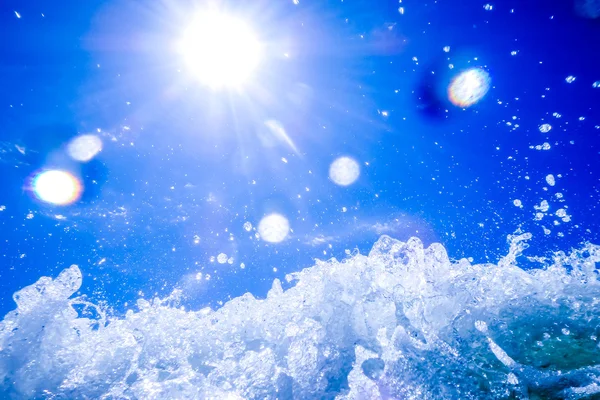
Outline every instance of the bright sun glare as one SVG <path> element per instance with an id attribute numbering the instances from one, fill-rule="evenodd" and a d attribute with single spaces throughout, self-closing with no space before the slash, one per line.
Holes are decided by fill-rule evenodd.
<path id="1" fill-rule="evenodd" d="M 212 88 L 233 87 L 239 87 L 249 79 L 259 63 L 261 46 L 251 29 L 242 21 L 236 18 L 217 11 L 209 11 L 198 14 L 186 31 L 180 44 L 180 50 L 191 72 L 204 84 Z"/>

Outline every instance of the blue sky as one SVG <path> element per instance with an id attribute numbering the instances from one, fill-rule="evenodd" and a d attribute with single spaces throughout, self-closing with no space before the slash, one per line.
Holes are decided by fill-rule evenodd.
<path id="1" fill-rule="evenodd" d="M 168 2 L 154 6 L 129 1 L 89 2 L 58 5 L 41 2 L 4 2 L 0 9 L 0 22 L 5 32 L 0 41 L 0 162 L 3 190 L 0 198 L 2 310 L 13 309 L 11 293 L 45 275 L 55 275 L 70 264 L 78 264 L 84 273 L 84 291 L 121 309 L 126 302 L 183 287 L 191 305 L 213 304 L 248 291 L 264 295 L 272 280 L 313 264 L 315 258 L 345 257 L 345 249 L 367 252 L 381 233 L 403 240 L 416 235 L 426 243 L 441 241 L 453 258 L 471 257 L 478 262 L 496 262 L 507 250 L 506 236 L 520 229 L 534 233 L 528 255 L 542 256 L 551 250 L 566 250 L 585 241 L 598 242 L 598 172 L 600 88 L 591 87 L 600 77 L 596 61 L 600 47 L 598 22 L 576 17 L 571 2 L 489 2 L 471 1 L 407 2 L 401 15 L 398 2 L 290 2 L 229 2 L 229 8 L 253 25 L 268 49 L 254 81 L 242 92 L 215 92 L 195 81 L 171 47 L 196 4 Z M 77 134 L 92 133 L 100 135 L 105 145 L 94 161 L 78 167 L 85 189 L 82 200 L 68 207 L 51 207 L 33 199 L 24 186 L 28 178 Z M 453 106 L 445 96 L 448 81 L 460 71 L 472 67 L 482 67 L 490 73 L 492 88 L 480 102 L 466 110 Z M 283 243 L 268 244 L 243 228 L 246 221 L 255 229 L 264 215 L 274 212 L 287 216 L 293 231 Z M 337 186 L 327 177 L 330 164 L 343 154 L 355 158 L 362 169 L 359 179 L 348 187 Z M 276 120 L 285 130 L 289 140 L 281 140 L 264 123 Z M 551 209 L 539 219 L 535 208 L 545 199 Z M 221 252 L 234 259 L 232 265 L 215 261 Z M 554 213 L 561 208 L 571 219 L 566 223 Z M 538 127 L 547 122 L 553 129 L 543 134 Z M 545 180 L 550 173 L 556 178 L 554 187 Z M 535 150 L 547 142 L 550 150 Z"/>

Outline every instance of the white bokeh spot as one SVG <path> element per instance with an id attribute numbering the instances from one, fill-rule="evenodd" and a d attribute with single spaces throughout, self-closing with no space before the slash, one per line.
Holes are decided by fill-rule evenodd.
<path id="1" fill-rule="evenodd" d="M 97 135 L 91 134 L 85 134 L 73 138 L 69 143 L 67 147 L 67 151 L 70 157 L 77 161 L 84 162 L 88 162 L 93 158 L 101 151 L 103 146 L 102 141 Z"/>
<path id="2" fill-rule="evenodd" d="M 261 238 L 266 241 L 272 243 L 278 243 L 284 240 L 288 235 L 290 230 L 290 226 L 288 220 L 283 216 L 277 213 L 273 213 L 264 217 L 260 222 L 258 228 L 258 232 Z"/>
<path id="3" fill-rule="evenodd" d="M 338 157 L 331 165 L 329 171 L 329 176 L 332 181 L 337 184 L 342 186 L 346 186 L 350 185 L 355 182 L 358 178 L 360 174 L 360 168 L 358 163 L 353 159 L 349 157 Z"/>

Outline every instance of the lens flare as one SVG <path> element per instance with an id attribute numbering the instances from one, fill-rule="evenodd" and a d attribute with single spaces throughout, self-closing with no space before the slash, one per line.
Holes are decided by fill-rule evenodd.
<path id="1" fill-rule="evenodd" d="M 360 174 L 360 168 L 358 163 L 353 159 L 349 157 L 338 157 L 331 165 L 329 171 L 329 176 L 332 181 L 337 184 L 341 186 L 346 186 L 350 185 L 355 182 L 358 178 Z"/>
<path id="2" fill-rule="evenodd" d="M 479 101 L 485 96 L 489 89 L 491 80 L 490 76 L 487 72 L 480 68 L 473 68 L 462 72 L 452 80 L 448 88 L 448 92 L 449 100 L 455 105 L 461 107 L 470 107 Z"/>
<path id="3" fill-rule="evenodd" d="M 93 158 L 101 151 L 103 146 L 102 141 L 97 135 L 91 134 L 85 134 L 76 137 L 69 142 L 67 149 L 68 154 L 75 160 L 81 162 L 88 162 Z"/>
<path id="4" fill-rule="evenodd" d="M 289 234 L 290 228 L 288 220 L 283 216 L 277 213 L 273 213 L 264 217 L 260 222 L 258 228 L 258 232 L 261 238 L 266 241 L 272 243 L 278 243 L 284 240 L 287 236 Z"/>
<path id="5" fill-rule="evenodd" d="M 60 170 L 47 170 L 38 174 L 33 180 L 33 192 L 38 199 L 44 202 L 56 205 L 67 205 L 72 203 L 79 199 L 81 194 L 82 188 L 80 181 L 69 172 Z"/>
<path id="6" fill-rule="evenodd" d="M 239 19 L 214 10 L 199 13 L 184 34 L 179 46 L 179 50 L 191 72 L 204 84 L 212 88 L 233 87 L 239 87 L 248 80 L 258 65 L 260 60 L 261 46 L 255 35 L 248 25 Z"/>

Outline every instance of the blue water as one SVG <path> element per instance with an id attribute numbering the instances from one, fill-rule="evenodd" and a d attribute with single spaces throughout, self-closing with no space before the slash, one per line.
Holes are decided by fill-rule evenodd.
<path id="1" fill-rule="evenodd" d="M 104 398 L 108 399 L 243 398 L 435 399 L 494 398 L 591 399 L 600 394 L 597 263 L 600 130 L 600 5 L 593 1 L 402 1 L 228 1 L 220 9 L 251 26 L 261 47 L 260 61 L 243 85 L 222 88 L 207 85 L 176 47 L 204 3 L 111 1 L 56 4 L 8 1 L 0 5 L 0 306 L 0 390 L 4 398 Z M 42 196 L 42 171 L 66 170 L 80 191 L 59 206 Z M 470 104 L 458 104 L 447 90 L 464 71 L 481 71 L 483 96 Z M 93 135 L 102 145 L 82 161 L 72 151 L 81 135 Z M 217 34 L 195 39 L 198 46 L 216 41 L 235 30 L 234 24 L 220 23 Z M 265 228 L 265 217 L 276 214 L 288 225 Z M 340 156 L 351 160 L 337 175 L 330 172 Z M 66 192 L 54 181 L 49 190 L 58 197 Z M 216 69 L 217 74 L 244 62 L 239 60 Z M 201 53 L 205 64 L 218 58 Z"/>

